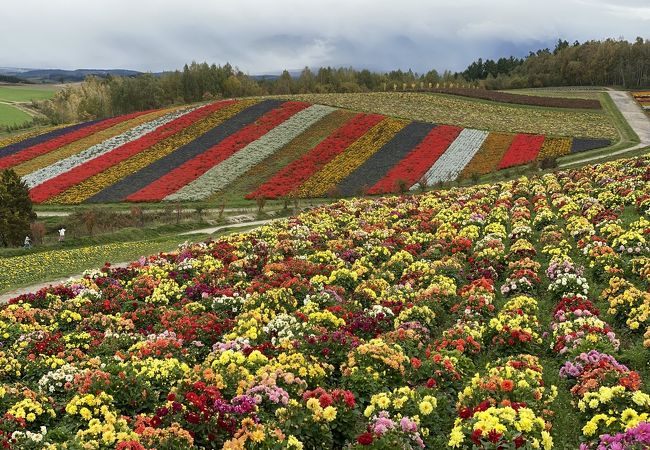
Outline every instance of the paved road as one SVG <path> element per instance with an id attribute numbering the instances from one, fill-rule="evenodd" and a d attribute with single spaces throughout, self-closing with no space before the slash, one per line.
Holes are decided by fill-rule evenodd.
<path id="1" fill-rule="evenodd" d="M 279 219 L 268 219 L 249 222 L 237 223 L 202 229 L 181 233 L 181 235 L 211 234 L 226 229 L 230 229 L 262 225 Z M 4 304 L 10 299 L 20 295 L 32 292 L 35 292 L 42 288 L 59 283 L 58 281 L 50 281 L 48 282 L 40 283 L 11 291 L 0 295 L 0 304 Z M 130 262 L 123 262 L 121 263 L 112 264 L 113 267 L 126 267 Z M 83 275 L 80 273 L 61 278 L 61 280 L 71 278 L 79 278 Z"/>
<path id="2" fill-rule="evenodd" d="M 558 167 L 574 166 L 572 165 L 587 163 L 608 157 L 624 154 L 631 151 L 650 146 L 650 118 L 647 113 L 643 110 L 628 92 L 611 90 L 608 90 L 608 93 L 630 126 L 639 137 L 640 143 L 631 147 L 605 154 L 591 157 L 587 157 L 578 161 L 573 161 L 569 163 L 561 164 Z"/>

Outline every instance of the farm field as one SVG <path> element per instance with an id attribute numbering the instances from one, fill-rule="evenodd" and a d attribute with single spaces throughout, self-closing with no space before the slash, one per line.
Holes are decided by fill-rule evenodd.
<path id="1" fill-rule="evenodd" d="M 0 103 L 0 126 L 5 125 L 16 125 L 21 124 L 27 122 L 31 120 L 31 116 L 17 108 L 8 104 Z"/>
<path id="2" fill-rule="evenodd" d="M 531 107 L 522 105 L 513 105 L 440 94 L 408 93 L 363 93 L 361 94 L 307 94 L 290 96 L 291 99 L 392 116 L 413 120 L 454 125 L 485 130 L 514 133 L 524 133 L 591 138 L 618 139 L 618 132 L 607 113 L 602 111 L 569 110 Z"/>
<path id="3" fill-rule="evenodd" d="M 33 100 L 44 100 L 53 97 L 59 87 L 50 85 L 6 85 L 0 84 L 0 102 L 29 102 Z"/>
<path id="4" fill-rule="evenodd" d="M 459 175 L 470 177 L 541 160 L 610 146 L 611 140 L 524 134 L 499 133 L 402 119 L 372 113 L 363 113 L 305 102 L 258 98 L 220 102 L 150 111 L 58 128 L 29 135 L 22 141 L 13 140 L 0 148 L 0 168 L 13 168 L 29 186 L 31 199 L 38 203 L 53 204 L 176 201 L 200 201 L 225 195 L 251 199 L 296 197 L 317 198 L 398 192 L 455 180 Z"/>
<path id="5" fill-rule="evenodd" d="M 0 308 L 0 413 L 6 418 L 0 425 L 0 440 L 19 445 L 37 440 L 48 449 L 105 447 L 127 449 L 171 448 L 416 449 L 534 448 L 545 449 L 647 448 L 650 393 L 650 244 L 650 156 L 645 156 L 531 177 L 416 195 L 344 200 L 257 229 L 142 259 L 125 268 L 96 270 L 80 279 L 17 297 Z M 499 143 L 507 137 L 463 130 L 463 142 L 474 145 L 483 138 Z M 392 118 L 386 127 L 397 128 L 402 123 Z"/>

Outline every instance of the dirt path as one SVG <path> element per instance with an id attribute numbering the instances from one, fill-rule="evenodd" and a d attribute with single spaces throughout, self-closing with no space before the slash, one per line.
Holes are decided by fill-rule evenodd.
<path id="1" fill-rule="evenodd" d="M 608 153 L 590 157 L 586 157 L 582 159 L 559 165 L 560 168 L 579 164 L 583 164 L 609 157 L 624 154 L 639 149 L 650 146 L 650 118 L 629 93 L 624 91 L 608 90 L 607 92 L 627 122 L 639 138 L 640 142 L 634 146 Z"/>
<path id="2" fill-rule="evenodd" d="M 219 231 L 253 226 L 253 227 L 269 223 L 279 219 L 268 219 L 266 220 L 261 220 L 248 222 L 236 223 L 201 229 L 180 233 L 179 236 L 186 236 L 201 234 L 212 234 Z M 61 281 L 49 281 L 28 286 L 4 293 L 0 295 L 0 305 L 5 303 L 10 299 L 20 295 L 32 292 L 36 292 L 40 289 L 54 284 L 58 284 Z M 62 276 L 60 279 L 79 278 L 83 275 L 79 273 L 66 276 Z M 120 263 L 111 264 L 114 267 L 126 267 L 130 262 L 122 262 Z"/>

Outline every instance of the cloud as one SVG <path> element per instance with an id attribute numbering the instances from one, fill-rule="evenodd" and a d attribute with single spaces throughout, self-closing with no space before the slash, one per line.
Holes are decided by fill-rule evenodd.
<path id="1" fill-rule="evenodd" d="M 423 0 L 273 0 L 240 0 L 233 2 L 209 0 L 95 0 L 91 2 L 79 0 L 4 0 L 0 66 L 80 68 L 126 68 L 156 71 L 178 68 L 190 61 L 228 62 L 251 74 L 276 72 L 284 68 L 295 70 L 307 66 L 351 66 L 378 70 L 411 69 L 421 72 L 432 68 L 460 70 L 477 57 L 522 56 L 540 47 L 551 46 L 561 37 L 570 41 L 624 37 L 629 40 L 646 35 L 650 20 L 650 8 L 645 0 L 546 0 L 542 1 L 498 0 L 487 2 L 480 0 L 429 1 Z"/>

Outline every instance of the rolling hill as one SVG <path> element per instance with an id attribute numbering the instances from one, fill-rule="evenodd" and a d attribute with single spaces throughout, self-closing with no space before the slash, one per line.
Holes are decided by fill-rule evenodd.
<path id="1" fill-rule="evenodd" d="M 535 134 L 495 132 L 359 112 L 301 101 L 266 99 L 227 100 L 206 104 L 147 111 L 32 133 L 23 138 L 0 141 L 0 168 L 13 168 L 29 185 L 31 198 L 38 203 L 67 204 L 116 202 L 199 201 L 233 190 L 248 198 L 265 198 L 350 196 L 362 193 L 377 194 L 402 191 L 486 173 L 532 162 L 610 145 L 610 139 L 560 137 Z"/>

